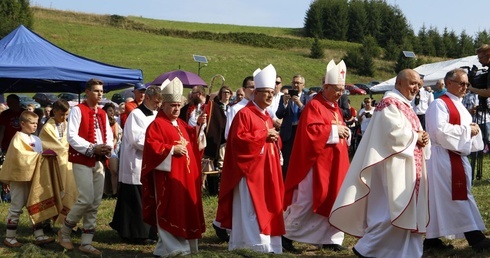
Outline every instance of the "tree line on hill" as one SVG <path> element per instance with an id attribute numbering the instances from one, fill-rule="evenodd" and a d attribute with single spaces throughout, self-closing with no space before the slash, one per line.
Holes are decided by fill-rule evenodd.
<path id="1" fill-rule="evenodd" d="M 424 25 L 416 35 L 402 12 L 398 7 L 389 5 L 384 0 L 314 0 L 305 14 L 304 36 L 322 39 L 326 39 L 355 42 L 363 44 L 359 49 L 349 50 L 344 58 L 351 67 L 357 70 L 360 75 L 373 76 L 374 68 L 370 67 L 373 58 L 382 58 L 386 60 L 397 60 L 396 72 L 404 68 L 412 68 L 419 63 L 423 62 L 423 59 L 415 60 L 409 60 L 401 54 L 403 50 L 414 51 L 417 55 L 447 58 L 457 58 L 475 54 L 475 49 L 484 43 L 488 43 L 490 39 L 489 33 L 485 30 L 479 31 L 474 39 L 464 31 L 459 35 L 445 27 L 442 36 L 434 26 L 427 29 Z M 311 57 L 321 57 L 316 51 L 316 46 L 312 46 Z"/>
<path id="2" fill-rule="evenodd" d="M 383 0 L 314 0 L 305 15 L 304 36 L 308 37 L 355 42 L 361 43 L 368 36 L 373 37 L 378 45 L 385 50 L 384 57 L 392 60 L 396 58 L 400 50 L 411 50 L 420 55 L 450 58 L 456 58 L 474 54 L 475 49 L 483 43 L 489 43 L 490 35 L 486 30 L 479 31 L 474 39 L 464 31 L 459 35 L 445 27 L 442 36 L 434 26 L 428 29 L 424 26 L 415 34 L 399 7 L 389 5 Z M 407 49 L 399 49 L 404 46 Z"/>

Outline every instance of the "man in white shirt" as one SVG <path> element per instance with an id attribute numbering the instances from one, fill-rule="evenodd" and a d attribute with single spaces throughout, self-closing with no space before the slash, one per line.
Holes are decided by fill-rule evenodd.
<path id="1" fill-rule="evenodd" d="M 418 93 L 412 101 L 412 106 L 419 119 L 420 123 L 425 131 L 425 114 L 429 106 L 434 100 L 434 95 L 431 93 L 425 90 L 423 86 L 424 84 L 424 75 L 420 74 L 420 79 L 421 83 L 419 85 L 419 91 Z"/>
<path id="2" fill-rule="evenodd" d="M 79 250 L 88 254 L 101 255 L 100 251 L 93 247 L 92 242 L 93 236 L 95 232 L 97 211 L 102 199 L 104 184 L 104 161 L 112 155 L 113 136 L 107 115 L 104 110 L 98 107 L 98 102 L 102 100 L 103 91 L 103 82 L 97 79 L 90 79 L 86 85 L 85 93 L 87 97 L 86 101 L 72 108 L 68 116 L 68 123 L 67 138 L 69 145 L 69 155 L 68 159 L 73 165 L 73 171 L 79 194 L 77 201 L 68 214 L 65 220 L 64 224 L 58 232 L 58 238 L 59 244 L 67 250 L 71 250 L 74 248 L 70 238 L 71 231 L 83 217 L 83 222 L 82 233 Z"/>
<path id="3" fill-rule="evenodd" d="M 234 117 L 239 110 L 246 106 L 250 99 L 255 88 L 253 76 L 249 76 L 244 79 L 244 80 L 242 84 L 242 88 L 244 93 L 244 96 L 242 100 L 231 106 L 228 110 L 227 115 L 226 113 L 227 119 L 225 129 L 225 138 L 227 138 L 232 121 Z"/>
<path id="4" fill-rule="evenodd" d="M 282 121 L 282 119 L 280 119 L 276 116 L 276 112 L 278 108 L 280 100 L 284 94 L 280 91 L 283 85 L 282 82 L 282 77 L 278 75 L 276 78 L 273 98 L 272 103 L 268 108 L 267 106 L 267 110 L 269 114 L 273 120 L 274 124 L 274 127 L 278 130 L 280 129 Z"/>

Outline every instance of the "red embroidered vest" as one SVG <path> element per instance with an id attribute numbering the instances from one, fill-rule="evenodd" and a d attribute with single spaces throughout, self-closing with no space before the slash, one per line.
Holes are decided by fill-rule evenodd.
<path id="1" fill-rule="evenodd" d="M 106 120 L 107 116 L 104 110 L 98 107 L 97 108 L 97 113 L 92 109 L 84 102 L 78 105 L 80 109 L 81 113 L 81 118 L 79 130 L 78 135 L 91 143 L 95 144 L 96 140 L 95 127 L 95 118 L 98 119 L 98 123 L 100 128 L 103 139 L 103 143 L 96 143 L 99 144 L 106 144 L 107 139 L 107 135 Z M 81 153 L 77 151 L 70 146 L 69 149 L 69 155 L 68 160 L 73 163 L 81 164 L 90 167 L 95 167 L 96 157 L 97 156 L 91 157 L 86 156 L 85 153 Z"/>

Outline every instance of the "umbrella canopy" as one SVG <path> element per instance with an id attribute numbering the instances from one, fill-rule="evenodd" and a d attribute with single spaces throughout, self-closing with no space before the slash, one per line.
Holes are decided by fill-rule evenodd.
<path id="1" fill-rule="evenodd" d="M 456 68 L 467 67 L 471 67 L 474 65 L 481 69 L 482 67 L 478 60 L 476 55 L 466 57 L 427 64 L 424 64 L 413 69 L 417 72 L 424 75 L 424 86 L 434 86 L 439 79 L 444 79 L 447 72 L 451 70 Z M 371 91 L 376 92 L 382 92 L 390 90 L 394 88 L 396 80 L 396 76 L 386 81 L 380 83 L 370 88 Z"/>
<path id="2" fill-rule="evenodd" d="M 176 70 L 168 72 L 167 72 L 158 76 L 158 77 L 148 84 L 151 85 L 160 85 L 167 79 L 172 80 L 176 77 L 180 79 L 184 87 L 188 88 L 192 88 L 193 86 L 200 85 L 206 87 L 207 87 L 207 85 L 205 81 L 196 74 L 188 71 L 180 70 Z"/>

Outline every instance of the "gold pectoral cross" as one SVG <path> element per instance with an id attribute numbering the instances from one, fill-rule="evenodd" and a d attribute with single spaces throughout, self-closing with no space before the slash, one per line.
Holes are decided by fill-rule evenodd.
<path id="1" fill-rule="evenodd" d="M 185 139 L 179 127 L 177 126 L 175 126 L 179 134 L 180 138 L 180 139 L 175 141 L 176 144 L 179 144 L 185 146 L 187 148 L 188 141 Z M 187 170 L 189 174 L 190 172 L 190 159 L 188 151 L 186 154 L 186 160 Z"/>
<path id="2" fill-rule="evenodd" d="M 335 120 L 333 120 L 331 121 L 332 125 L 341 125 L 343 124 L 339 121 L 337 113 L 335 111 L 331 111 L 334 116 Z M 343 143 L 341 142 L 345 139 L 339 137 L 339 143 Z"/>
<path id="3" fill-rule="evenodd" d="M 266 131 L 267 129 L 267 136 L 268 134 L 269 129 L 270 129 L 268 125 L 268 121 L 265 121 Z M 274 156 L 275 155 L 274 148 L 271 148 L 271 154 Z M 273 141 L 272 144 L 274 144 Z M 266 142 L 267 144 L 267 139 Z"/>

